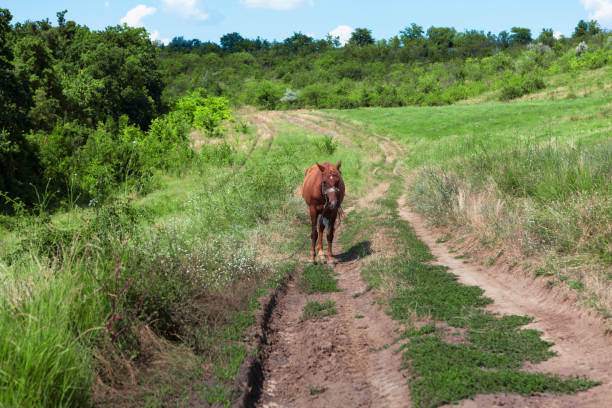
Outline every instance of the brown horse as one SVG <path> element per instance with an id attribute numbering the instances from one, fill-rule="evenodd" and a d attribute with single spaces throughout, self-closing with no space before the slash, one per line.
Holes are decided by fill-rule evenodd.
<path id="1" fill-rule="evenodd" d="M 334 237 L 335 223 L 337 216 L 345 194 L 345 185 L 342 179 L 340 171 L 341 160 L 335 166 L 329 162 L 313 165 L 306 172 L 304 181 L 302 187 L 302 196 L 309 208 L 311 220 L 312 230 L 311 234 L 312 246 L 310 257 L 311 262 L 315 263 L 315 248 L 318 238 L 320 238 L 317 252 L 320 258 L 325 259 L 322 246 L 323 232 L 327 227 L 327 238 L 328 246 L 327 261 L 332 264 L 332 242 Z"/>

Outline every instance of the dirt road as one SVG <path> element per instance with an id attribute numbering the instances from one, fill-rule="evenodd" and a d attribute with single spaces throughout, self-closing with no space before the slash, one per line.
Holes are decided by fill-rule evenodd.
<path id="1" fill-rule="evenodd" d="M 408 386 L 409 371 L 401 369 L 401 356 L 393 353 L 400 345 L 392 343 L 400 327 L 382 309 L 359 275 L 365 261 L 348 248 L 337 247 L 338 263 L 335 268 L 341 293 L 306 295 L 299 291 L 295 280 L 289 282 L 273 313 L 264 350 L 264 382 L 258 407 L 408 407 L 412 404 Z M 605 326 L 601 317 L 559 298 L 551 298 L 550 293 L 533 283 L 533 279 L 513 275 L 499 276 L 476 265 L 467 264 L 453 257 L 445 245 L 435 242 L 439 235 L 434 234 L 420 217 L 412 212 L 403 198 L 400 202 L 400 216 L 411 223 L 420 239 L 429 246 L 438 263 L 448 266 L 451 272 L 459 276 L 462 283 L 480 286 L 494 302 L 488 310 L 505 314 L 529 315 L 536 319 L 528 326 L 544 332 L 543 339 L 555 342 L 553 348 L 559 355 L 537 365 L 525 367 L 530 370 L 568 375 L 585 375 L 604 384 L 575 395 L 532 395 L 502 394 L 478 395 L 475 399 L 462 401 L 461 407 L 612 407 L 612 341 L 604 333 Z M 356 130 L 351 123 L 341 128 L 329 118 L 305 112 L 292 112 L 274 116 L 274 120 L 284 120 L 319 133 L 326 133 L 342 139 L 350 139 Z M 338 314 L 302 322 L 303 307 L 312 300 L 320 301 L 333 300 Z M 387 163 L 409 159 L 396 143 L 376 134 L 380 138 L 379 151 Z M 388 185 L 372 188 L 369 196 L 355 197 L 354 206 L 365 205 L 385 195 Z M 261 120 L 269 126 L 272 120 Z"/>

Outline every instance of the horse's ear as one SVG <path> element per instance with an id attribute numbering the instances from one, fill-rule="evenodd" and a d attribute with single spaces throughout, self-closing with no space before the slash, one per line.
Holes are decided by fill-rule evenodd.
<path id="1" fill-rule="evenodd" d="M 318 163 L 316 163 L 319 169 L 323 174 L 325 170 L 325 167 L 322 165 Z"/>
<path id="2" fill-rule="evenodd" d="M 341 164 L 341 160 L 339 160 L 336 166 L 336 167 L 339 171 Z"/>

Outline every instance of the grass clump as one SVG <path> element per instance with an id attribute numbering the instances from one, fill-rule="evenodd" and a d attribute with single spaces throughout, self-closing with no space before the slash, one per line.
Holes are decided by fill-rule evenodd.
<path id="1" fill-rule="evenodd" d="M 320 387 L 310 386 L 309 389 L 310 395 L 315 395 L 323 393 L 326 391 L 327 391 L 327 387 Z"/>
<path id="2" fill-rule="evenodd" d="M 318 293 L 339 292 L 340 290 L 337 285 L 337 280 L 333 278 L 334 271 L 330 268 L 322 265 L 315 264 L 306 266 L 300 278 L 299 285 L 300 289 L 305 293 L 310 294 Z"/>
<path id="3" fill-rule="evenodd" d="M 328 316 L 332 315 L 337 314 L 337 310 L 334 308 L 335 302 L 329 300 L 322 303 L 317 301 L 310 301 L 304 308 L 304 312 L 302 316 L 302 320 L 305 321 L 310 319 Z"/>

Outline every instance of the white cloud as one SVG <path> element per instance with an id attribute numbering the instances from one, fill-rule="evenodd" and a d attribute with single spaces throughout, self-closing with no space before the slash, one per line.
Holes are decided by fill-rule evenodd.
<path id="1" fill-rule="evenodd" d="M 589 12 L 589 17 L 596 20 L 603 25 L 608 25 L 608 26 L 612 24 L 612 0 L 580 0 L 586 10 Z"/>
<path id="2" fill-rule="evenodd" d="M 139 27 L 143 26 L 141 19 L 147 16 L 155 13 L 157 9 L 153 7 L 148 7 L 145 5 L 139 5 L 128 11 L 124 17 L 120 21 L 120 23 L 124 23 L 132 27 Z"/>
<path id="3" fill-rule="evenodd" d="M 151 41 L 158 41 L 164 44 L 164 45 L 168 45 L 170 41 L 168 38 L 161 38 L 158 30 L 154 30 L 149 36 L 150 36 Z"/>
<path id="4" fill-rule="evenodd" d="M 347 43 L 350 38 L 352 33 L 355 30 L 349 26 L 344 25 L 340 25 L 328 33 L 333 37 L 339 37 L 340 43 L 343 45 Z"/>
<path id="5" fill-rule="evenodd" d="M 557 31 L 555 33 L 554 31 L 553 37 L 558 40 L 564 35 L 561 32 Z"/>
<path id="6" fill-rule="evenodd" d="M 198 5 L 198 0 L 162 0 L 164 5 L 167 10 L 180 16 L 185 19 L 207 20 L 210 17 L 208 13 L 202 11 Z"/>
<path id="7" fill-rule="evenodd" d="M 107 8 L 110 6 L 110 5 L 109 1 L 105 1 L 104 5 L 106 9 Z"/>
<path id="8" fill-rule="evenodd" d="M 240 0 L 246 7 L 253 8 L 263 8 L 277 10 L 290 10 L 298 8 L 307 5 L 313 8 L 314 4 L 314 0 Z"/>

